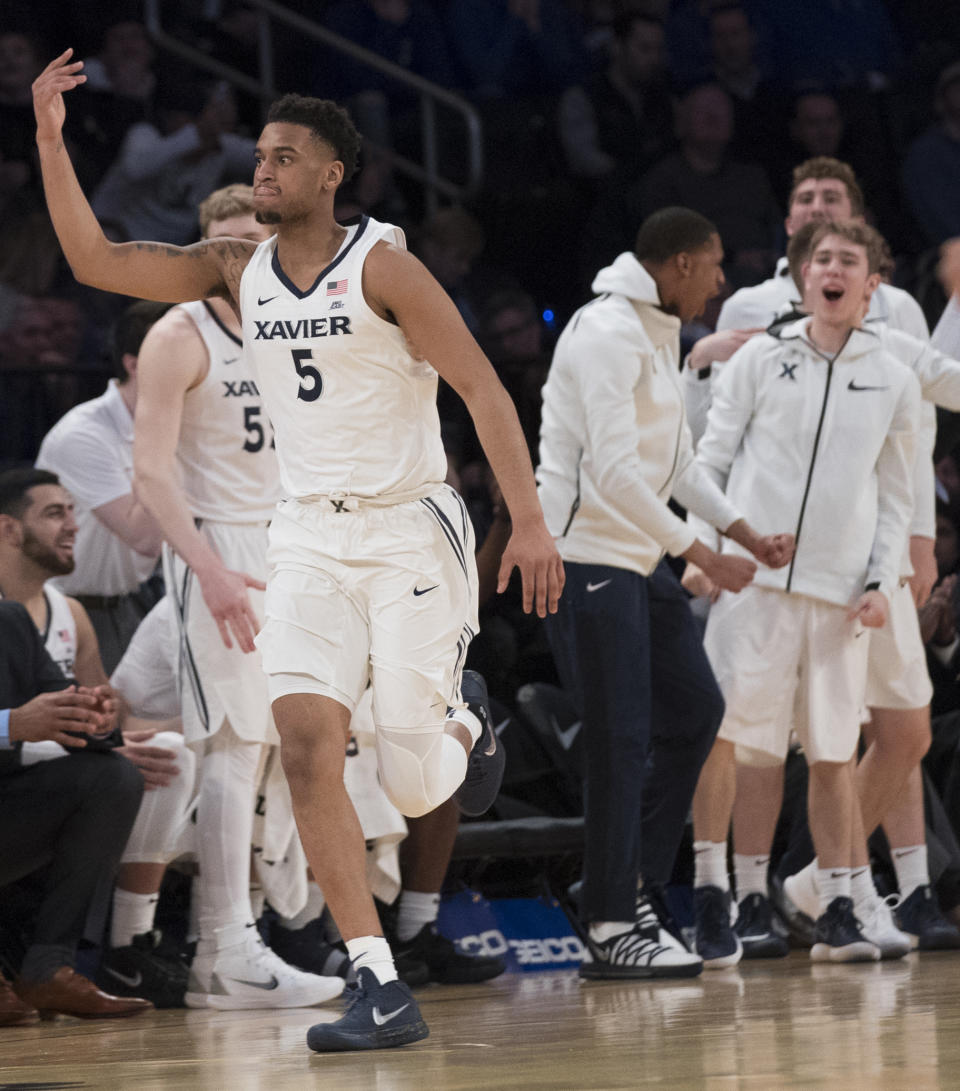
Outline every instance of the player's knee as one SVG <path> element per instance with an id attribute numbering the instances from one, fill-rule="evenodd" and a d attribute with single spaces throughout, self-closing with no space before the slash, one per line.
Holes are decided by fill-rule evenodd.
<path id="1" fill-rule="evenodd" d="M 744 766 L 761 769 L 778 767 L 784 764 L 784 758 L 769 752 L 740 744 L 736 744 L 734 750 L 737 763 Z"/>
<path id="2" fill-rule="evenodd" d="M 467 766 L 467 756 L 463 745 L 441 729 L 429 732 L 417 732 L 380 728 L 377 733 L 378 760 L 381 784 L 386 795 L 403 815 L 415 818 L 430 812 L 450 798 L 463 781 Z"/>
<path id="3" fill-rule="evenodd" d="M 334 737 L 308 729 L 281 732 L 280 753 L 282 767 L 292 793 L 296 795 L 299 788 L 315 793 L 324 790 L 323 786 L 342 785 L 345 759 L 346 743 L 342 733 L 335 733 Z"/>

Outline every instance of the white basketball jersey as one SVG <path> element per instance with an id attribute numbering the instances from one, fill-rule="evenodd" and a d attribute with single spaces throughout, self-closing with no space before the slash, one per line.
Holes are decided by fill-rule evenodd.
<path id="1" fill-rule="evenodd" d="M 240 298 L 245 346 L 274 429 L 283 487 L 289 497 L 342 495 L 395 498 L 420 496 L 442 483 L 447 472 L 436 404 L 437 374 L 427 362 L 414 358 L 399 327 L 380 318 L 363 299 L 362 266 L 371 248 L 381 239 L 405 247 L 401 229 L 363 217 L 346 225 L 348 232 L 337 255 L 305 292 L 298 289 L 281 268 L 275 236 L 259 245 L 242 276 Z"/>
<path id="2" fill-rule="evenodd" d="M 44 585 L 44 593 L 48 607 L 48 619 L 46 631 L 41 634 L 48 653 L 67 678 L 73 680 L 75 676 L 75 662 L 77 646 L 77 634 L 75 621 L 66 596 L 49 582 Z"/>
<path id="3" fill-rule="evenodd" d="M 210 364 L 205 378 L 185 394 L 177 453 L 184 491 L 193 515 L 201 519 L 231 523 L 259 522 L 270 519 L 281 492 L 279 469 L 273 444 L 273 432 L 251 369 L 246 361 L 241 340 L 224 325 L 208 303 L 200 301 L 180 305 L 194 322 L 207 350 Z"/>

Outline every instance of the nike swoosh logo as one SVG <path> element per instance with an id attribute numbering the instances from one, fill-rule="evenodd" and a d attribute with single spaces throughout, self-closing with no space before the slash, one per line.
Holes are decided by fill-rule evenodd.
<path id="1" fill-rule="evenodd" d="M 381 1026 L 395 1018 L 409 1007 L 408 1003 L 385 1015 L 381 1013 L 378 1007 L 373 1007 L 373 1019 L 376 1025 Z"/>
<path id="2" fill-rule="evenodd" d="M 844 871 L 835 871 L 831 873 L 831 878 L 837 878 L 842 877 L 847 873 Z"/>
<path id="3" fill-rule="evenodd" d="M 413 591 L 414 596 L 420 596 L 429 592 L 437 588 L 440 585 L 434 585 L 428 588 L 420 589 L 415 587 Z"/>
<path id="4" fill-rule="evenodd" d="M 882 391 L 890 389 L 888 386 L 857 385 L 854 379 L 850 379 L 847 389 L 857 392 L 862 391 Z"/>
<path id="5" fill-rule="evenodd" d="M 258 297 L 258 305 L 262 306 L 272 301 L 279 297 L 277 295 L 264 299 Z"/>
<path id="6" fill-rule="evenodd" d="M 236 357 L 232 358 L 223 360 L 224 365 L 229 365 L 235 363 L 240 357 Z"/>
<path id="7" fill-rule="evenodd" d="M 276 975 L 272 975 L 268 981 L 254 981 L 234 978 L 229 979 L 241 984 L 268 991 L 277 989 L 279 984 Z"/>
<path id="8" fill-rule="evenodd" d="M 106 972 L 124 984 L 131 988 L 138 988 L 142 983 L 142 975 L 139 971 L 132 977 L 124 974 L 110 967 L 105 967 Z"/>
<path id="9" fill-rule="evenodd" d="M 906 856 L 917 852 L 919 850 L 916 848 L 911 848 L 906 850 L 895 850 L 894 855 L 895 859 L 901 859 Z"/>
<path id="10" fill-rule="evenodd" d="M 608 579 L 595 584 L 588 582 L 586 586 L 586 591 L 589 593 L 594 592 L 606 586 L 613 580 Z"/>
<path id="11" fill-rule="evenodd" d="M 551 720 L 554 731 L 564 750 L 570 750 L 580 729 L 581 725 L 579 721 L 575 723 L 570 727 L 566 729 L 561 729 L 558 722 L 555 717 L 551 715 Z"/>

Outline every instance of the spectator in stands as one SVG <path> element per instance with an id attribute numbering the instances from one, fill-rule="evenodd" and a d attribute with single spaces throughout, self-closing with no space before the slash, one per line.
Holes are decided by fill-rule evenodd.
<path id="1" fill-rule="evenodd" d="M 424 223 L 414 235 L 414 251 L 452 298 L 469 329 L 476 334 L 479 323 L 477 311 L 476 291 L 470 280 L 485 245 L 483 229 L 475 217 L 463 208 L 452 207 L 439 210 Z"/>
<path id="2" fill-rule="evenodd" d="M 43 66 L 40 58 L 45 54 L 39 42 L 29 33 L 9 27 L 0 32 L 0 207 L 7 203 L 11 195 L 23 186 L 33 186 L 39 198 L 39 177 L 34 167 L 33 138 L 35 126 L 31 105 L 31 83 Z"/>
<path id="3" fill-rule="evenodd" d="M 910 146 L 903 167 L 903 182 L 909 205 L 928 243 L 935 245 L 960 234 L 960 60 L 942 69 L 936 85 L 935 108 L 938 120 Z"/>
<path id="4" fill-rule="evenodd" d="M 566 89 L 560 98 L 558 112 L 559 135 L 568 167 L 575 176 L 587 179 L 603 178 L 618 170 L 625 182 L 634 180 L 664 154 L 672 139 L 672 109 L 665 72 L 664 31 L 660 21 L 639 12 L 619 16 L 613 24 L 606 68 L 590 76 L 586 81 Z"/>
<path id="5" fill-rule="evenodd" d="M 30 615 L 20 603 L 0 601 L 0 802 L 4 815 L 0 837 L 0 886 L 6 886 L 45 867 L 43 900 L 36 915 L 31 940 L 14 988 L 0 980 L 0 1024 L 20 1023 L 55 1013 L 97 1018 L 137 1015 L 153 1008 L 147 1000 L 106 995 L 74 970 L 77 944 L 82 935 L 89 908 L 101 884 L 111 879 L 136 814 L 144 784 L 138 771 L 120 755 L 93 750 L 90 743 L 101 731 L 112 730 L 114 713 L 101 694 L 70 686 L 45 650 Z M 21 757 L 24 742 L 56 741 L 71 751 L 65 757 L 24 766 Z"/>
<path id="6" fill-rule="evenodd" d="M 680 149 L 649 170 L 619 203 L 614 192 L 603 195 L 593 216 L 596 239 L 593 245 L 609 252 L 624 246 L 638 223 L 663 206 L 683 206 L 692 208 L 716 223 L 726 251 L 725 272 L 736 285 L 755 283 L 774 263 L 774 245 L 780 216 L 765 173 L 759 165 L 739 163 L 728 155 L 733 135 L 733 110 L 729 94 L 716 84 L 702 84 L 687 92 L 677 107 L 677 127 Z"/>
<path id="7" fill-rule="evenodd" d="M 234 94 L 227 83 L 181 79 L 167 79 L 158 90 L 156 105 L 158 125 L 142 121 L 129 129 L 114 163 L 92 196 L 91 204 L 97 217 L 118 224 L 128 237 L 183 245 L 196 239 L 196 207 L 211 190 L 227 182 L 250 179 L 255 141 L 235 134 L 236 110 Z"/>
<path id="8" fill-rule="evenodd" d="M 114 4 L 102 20 L 102 31 L 96 53 L 83 61 L 87 82 L 79 91 L 70 115 L 67 134 L 77 148 L 81 182 L 87 192 L 99 183 L 114 161 L 129 129 L 135 124 L 145 122 L 150 114 L 158 82 L 154 67 L 154 49 L 145 27 L 133 10 L 140 5 Z"/>
<path id="9" fill-rule="evenodd" d="M 709 10 L 709 39 L 712 74 L 717 83 L 730 95 L 734 110 L 734 135 L 731 150 L 736 157 L 747 162 L 757 160 L 769 168 L 773 163 L 782 128 L 783 98 L 778 86 L 767 78 L 759 62 L 757 33 L 745 5 L 735 2 L 721 2 Z"/>
<path id="10" fill-rule="evenodd" d="M 118 663 L 129 640 L 157 597 L 157 590 L 148 585 L 160 554 L 161 536 L 159 527 L 133 493 L 133 417 L 137 396 L 136 363 L 140 345 L 149 327 L 167 310 L 166 305 L 135 303 L 129 307 L 115 327 L 113 360 L 117 374 L 103 396 L 71 409 L 44 438 L 37 459 L 38 467 L 55 471 L 76 502 L 78 529 L 75 572 L 61 580 L 61 590 L 76 597 L 91 615 L 105 668 L 109 674 Z"/>
<path id="11" fill-rule="evenodd" d="M 567 6 L 559 0 L 451 0 L 447 8 L 447 25 L 449 37 L 464 74 L 467 91 L 476 98 L 515 98 L 555 94 L 577 81 L 583 73 L 584 59 L 576 21 Z"/>

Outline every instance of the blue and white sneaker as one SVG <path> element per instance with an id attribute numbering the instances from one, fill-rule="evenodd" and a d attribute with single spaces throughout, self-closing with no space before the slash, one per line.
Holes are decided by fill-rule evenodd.
<path id="1" fill-rule="evenodd" d="M 733 929 L 731 918 L 731 895 L 713 884 L 694 889 L 694 904 L 696 935 L 696 951 L 702 960 L 705 969 L 721 969 L 736 965 L 742 958 L 743 948 L 740 938 Z"/>
<path id="2" fill-rule="evenodd" d="M 896 922 L 900 930 L 909 936 L 912 948 L 921 950 L 960 949 L 960 932 L 941 912 L 936 898 L 930 885 L 926 884 L 917 888 L 895 908 L 894 913 Z"/>
<path id="3" fill-rule="evenodd" d="M 817 962 L 851 962 L 878 961 L 881 956 L 880 949 L 866 938 L 854 913 L 854 905 L 850 897 L 833 898 L 825 911 L 816 919 L 813 945 L 810 954 L 811 960 Z"/>
<path id="4" fill-rule="evenodd" d="M 481 723 L 482 730 L 469 755 L 467 771 L 463 782 L 453 795 L 463 815 L 477 817 L 483 814 L 491 807 L 499 792 L 504 773 L 506 757 L 503 745 L 495 733 L 486 684 L 482 676 L 474 671 L 463 670 L 461 685 L 461 693 L 470 710 Z"/>
<path id="5" fill-rule="evenodd" d="M 334 1022 L 316 1024 L 307 1031 L 307 1043 L 310 1049 L 317 1052 L 332 1052 L 382 1049 L 402 1046 L 427 1038 L 429 1030 L 407 985 L 398 980 L 381 985 L 372 970 L 365 966 L 358 971 L 358 982 L 343 1016 Z"/>

